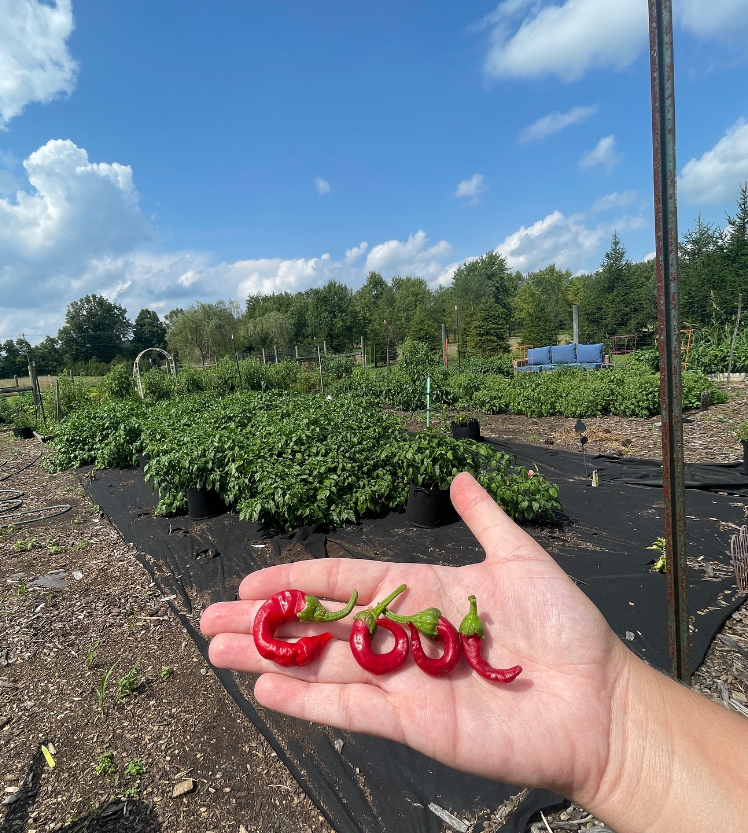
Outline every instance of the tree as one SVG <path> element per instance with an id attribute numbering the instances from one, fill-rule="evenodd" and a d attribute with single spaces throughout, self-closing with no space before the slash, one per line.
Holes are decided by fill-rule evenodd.
<path id="1" fill-rule="evenodd" d="M 57 374 L 60 369 L 64 366 L 64 358 L 60 350 L 58 339 L 48 336 L 31 350 L 32 357 L 36 365 L 36 369 L 39 374 Z"/>
<path id="2" fill-rule="evenodd" d="M 69 304 L 66 311 L 65 324 L 58 333 L 58 337 L 62 351 L 73 361 L 84 362 L 94 359 L 107 363 L 126 350 L 126 341 L 132 331 L 132 325 L 127 317 L 126 310 L 121 305 L 110 302 L 101 295 L 87 295 Z"/>
<path id="3" fill-rule="evenodd" d="M 408 332 L 408 338 L 422 343 L 433 349 L 439 347 L 440 343 L 440 334 L 437 326 L 429 316 L 427 311 L 423 306 L 419 306 L 416 310 L 410 325 Z"/>
<path id="4" fill-rule="evenodd" d="M 517 277 L 509 271 L 504 256 L 494 251 L 489 251 L 483 256 L 460 266 L 456 271 L 453 280 L 455 301 L 462 312 L 469 315 L 485 297 L 490 297 L 503 310 L 507 320 L 511 314 L 513 298 L 517 287 Z"/>
<path id="5" fill-rule="evenodd" d="M 323 287 L 309 290 L 306 329 L 306 338 L 310 343 L 315 339 L 321 345 L 324 340 L 336 352 L 347 351 L 360 334 L 358 322 L 351 289 L 345 285 L 331 279 Z"/>
<path id="6" fill-rule="evenodd" d="M 390 315 L 387 319 L 390 333 L 397 343 L 403 343 L 409 333 L 418 308 L 431 312 L 431 292 L 425 280 L 419 278 L 394 276 L 391 281 L 392 295 L 392 302 Z"/>
<path id="7" fill-rule="evenodd" d="M 571 279 L 571 271 L 558 269 L 552 264 L 544 269 L 529 273 L 522 279 L 515 297 L 515 315 L 520 325 L 524 344 L 537 346 L 554 345 L 558 343 L 559 332 L 569 328 L 571 316 L 571 304 L 569 298 Z"/>
<path id="8" fill-rule="evenodd" d="M 203 366 L 233 352 L 231 336 L 238 330 L 238 315 L 240 311 L 239 305 L 234 301 L 226 302 L 222 300 L 212 304 L 200 302 L 191 305 L 173 320 L 173 324 L 167 334 L 167 342 L 172 352 L 178 352 L 183 362 L 198 360 Z"/>
<path id="9" fill-rule="evenodd" d="M 508 318 L 504 310 L 490 296 L 484 298 L 474 310 L 467 329 L 466 339 L 467 349 L 469 354 L 487 358 L 508 350 L 509 346 L 507 341 L 508 323 Z"/>
<path id="10" fill-rule="evenodd" d="M 161 320 L 155 311 L 145 308 L 137 314 L 134 325 L 131 345 L 134 356 L 149 347 L 166 348 L 167 326 Z"/>
<path id="11" fill-rule="evenodd" d="M 0 347 L 0 378 L 10 378 L 16 375 L 28 375 L 28 355 L 30 348 L 28 341 L 24 338 L 19 338 L 15 342 L 11 339 L 6 340 Z"/>
<path id="12" fill-rule="evenodd" d="M 272 348 L 276 345 L 286 346 L 292 343 L 293 333 L 293 325 L 286 314 L 276 311 L 271 311 L 259 317 L 243 321 L 242 329 L 243 343 L 250 349 Z"/>

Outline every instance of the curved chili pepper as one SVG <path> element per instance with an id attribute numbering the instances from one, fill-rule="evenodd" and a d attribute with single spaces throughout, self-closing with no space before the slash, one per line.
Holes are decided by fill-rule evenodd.
<path id="1" fill-rule="evenodd" d="M 424 651 L 420 639 L 419 630 L 416 625 L 409 623 L 410 635 L 410 646 L 412 655 L 417 666 L 426 673 L 433 676 L 444 676 L 452 672 L 459 662 L 462 651 L 460 636 L 452 624 L 444 616 L 438 619 L 436 639 L 441 639 L 444 643 L 444 651 L 442 656 L 437 658 L 429 658 Z"/>
<path id="2" fill-rule="evenodd" d="M 408 653 L 408 636 L 402 626 L 385 618 L 378 618 L 392 600 L 406 589 L 406 585 L 402 585 L 374 608 L 362 611 L 355 616 L 350 637 L 350 645 L 353 656 L 361 667 L 373 674 L 380 675 L 396 670 L 404 663 Z M 383 627 L 395 636 L 395 645 L 388 653 L 378 654 L 372 651 L 372 639 L 378 627 Z"/>
<path id="3" fill-rule="evenodd" d="M 477 604 L 475 595 L 469 596 L 470 610 L 463 620 L 459 629 L 463 648 L 466 658 L 473 669 L 482 677 L 497 682 L 508 683 L 515 679 L 522 671 L 522 667 L 518 665 L 507 669 L 500 669 L 492 667 L 482 656 L 482 640 L 484 636 L 484 629 L 481 621 L 477 613 Z"/>
<path id="4" fill-rule="evenodd" d="M 259 654 L 264 658 L 273 661 L 282 666 L 303 666 L 315 659 L 332 636 L 329 632 L 301 638 L 295 642 L 285 642 L 274 638 L 275 631 L 284 622 L 297 620 L 302 621 L 331 622 L 344 618 L 352 611 L 359 594 L 354 590 L 350 600 L 345 607 L 337 611 L 329 612 L 322 606 L 317 598 L 297 590 L 287 590 L 276 594 L 265 601 L 256 614 L 253 626 L 253 638 Z"/>

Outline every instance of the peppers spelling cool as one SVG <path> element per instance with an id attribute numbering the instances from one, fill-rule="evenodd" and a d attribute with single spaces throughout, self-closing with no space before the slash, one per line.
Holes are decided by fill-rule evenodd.
<path id="1" fill-rule="evenodd" d="M 505 669 L 493 668 L 482 656 L 482 649 L 481 642 L 484 637 L 484 631 L 482 623 L 477 613 L 476 596 L 469 596 L 470 610 L 462 621 L 459 630 L 463 648 L 466 658 L 473 669 L 481 676 L 497 682 L 508 683 L 515 679 L 522 671 L 521 665 Z"/>
<path id="2" fill-rule="evenodd" d="M 408 652 L 408 636 L 402 626 L 385 618 L 379 618 L 391 601 L 406 589 L 406 585 L 402 585 L 374 608 L 362 611 L 355 615 L 349 642 L 353 656 L 361 667 L 373 674 L 380 675 L 396 670 L 404 663 Z M 371 642 L 378 626 L 391 632 L 395 639 L 395 645 L 389 652 L 382 654 L 372 652 Z"/>
<path id="3" fill-rule="evenodd" d="M 410 646 L 412 655 L 417 666 L 426 673 L 433 676 L 444 676 L 452 672 L 459 662 L 462 651 L 460 636 L 452 624 L 442 615 L 440 610 L 436 608 L 429 608 L 411 616 L 402 616 L 386 611 L 385 616 L 396 622 L 408 625 L 410 632 Z M 433 639 L 444 641 L 444 650 L 442 656 L 437 658 L 431 658 L 425 653 L 420 638 L 419 632 Z"/>
<path id="4" fill-rule="evenodd" d="M 354 590 L 350 600 L 345 607 L 337 611 L 329 612 L 322 606 L 317 598 L 297 590 L 286 590 L 272 596 L 258 609 L 253 626 L 253 636 L 258 652 L 263 658 L 271 660 L 282 666 L 302 666 L 312 661 L 319 654 L 326 643 L 332 638 L 332 634 L 328 632 L 301 638 L 295 642 L 285 642 L 274 638 L 275 631 L 283 622 L 296 621 L 328 622 L 340 620 L 351 612 L 359 594 Z"/>

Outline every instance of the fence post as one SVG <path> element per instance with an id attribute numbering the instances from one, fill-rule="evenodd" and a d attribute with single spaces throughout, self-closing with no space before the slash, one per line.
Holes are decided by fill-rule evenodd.
<path id="1" fill-rule="evenodd" d="M 317 353 L 319 369 L 320 379 L 320 384 L 321 394 L 324 395 L 323 375 L 321 357 L 321 353 L 319 345 L 317 345 Z"/>
<path id="2" fill-rule="evenodd" d="M 274 349 L 275 361 L 276 365 L 278 362 L 278 356 L 277 345 L 274 345 Z"/>
<path id="3" fill-rule="evenodd" d="M 60 422 L 60 397 L 59 378 L 55 378 L 55 386 L 56 408 L 56 422 Z"/>
<path id="4" fill-rule="evenodd" d="M 263 348 L 261 348 L 262 355 L 262 359 L 263 365 L 266 365 L 267 362 L 266 361 L 265 349 Z"/>
<path id="5" fill-rule="evenodd" d="M 364 338 L 365 337 L 361 336 L 361 348 L 362 366 L 363 370 L 366 370 L 366 360 L 365 349 Z"/>
<path id="6" fill-rule="evenodd" d="M 573 341 L 576 345 L 579 343 L 579 306 L 575 303 L 572 308 L 573 322 Z"/>
<path id="7" fill-rule="evenodd" d="M 441 336 L 442 346 L 443 358 L 445 369 L 447 368 L 447 345 L 446 324 L 442 323 L 441 328 Z"/>
<path id="8" fill-rule="evenodd" d="M 326 357 L 328 350 L 327 352 L 327 347 L 326 340 L 323 340 L 323 346 L 324 354 Z"/>
<path id="9" fill-rule="evenodd" d="M 739 292 L 738 299 L 738 303 L 735 328 L 732 336 L 728 362 L 727 377 L 727 386 L 729 387 L 731 379 L 732 364 L 733 360 L 735 343 L 738 334 L 741 315 L 742 297 L 742 293 Z"/>

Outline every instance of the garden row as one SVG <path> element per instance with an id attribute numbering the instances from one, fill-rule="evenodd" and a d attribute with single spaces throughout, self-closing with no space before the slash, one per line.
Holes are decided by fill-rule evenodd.
<path id="1" fill-rule="evenodd" d="M 560 507 L 557 488 L 539 475 L 531 476 L 527 470 L 513 465 L 511 457 L 484 444 L 431 432 L 407 435 L 400 419 L 359 396 L 342 395 L 329 399 L 315 395 L 241 391 L 221 398 L 203 393 L 150 405 L 137 401 L 92 403 L 73 412 L 58 425 L 50 465 L 56 470 L 92 464 L 98 468 L 119 468 L 136 465 L 139 453 L 148 455 L 144 473 L 161 495 L 157 513 L 168 514 L 185 511 L 187 488 L 212 489 L 244 519 L 261 522 L 269 529 L 285 530 L 312 523 L 335 525 L 358 521 L 362 517 L 405 507 L 410 484 L 445 489 L 457 473 L 469 470 L 517 522 L 550 521 Z"/>

